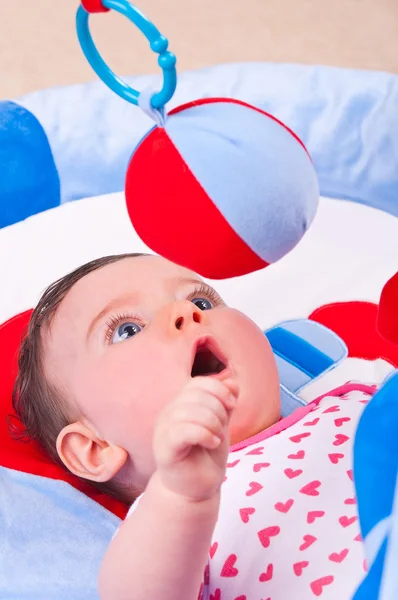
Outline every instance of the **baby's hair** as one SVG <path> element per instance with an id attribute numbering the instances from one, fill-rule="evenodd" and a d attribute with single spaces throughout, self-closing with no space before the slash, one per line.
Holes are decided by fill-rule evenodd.
<path id="1" fill-rule="evenodd" d="M 96 259 L 81 266 L 53 283 L 46 289 L 32 314 L 27 328 L 23 334 L 18 359 L 18 373 L 15 383 L 12 396 L 12 403 L 14 411 L 20 423 L 15 423 L 15 419 L 9 419 L 9 427 L 12 437 L 24 441 L 35 440 L 51 458 L 56 463 L 65 468 L 56 450 L 56 442 L 58 435 L 64 427 L 74 421 L 69 404 L 58 389 L 47 380 L 44 373 L 43 348 L 43 332 L 49 327 L 58 307 L 67 294 L 76 283 L 87 275 L 110 264 L 129 258 L 144 256 L 144 254 L 132 253 L 130 254 L 114 255 Z M 102 491 L 116 496 L 124 501 L 124 495 L 122 490 L 118 490 L 111 482 L 99 483 L 88 482 Z"/>

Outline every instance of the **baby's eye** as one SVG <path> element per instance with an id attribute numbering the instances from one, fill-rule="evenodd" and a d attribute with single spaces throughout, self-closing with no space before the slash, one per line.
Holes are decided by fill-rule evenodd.
<path id="1" fill-rule="evenodd" d="M 111 344 L 114 344 L 123 341 L 132 337 L 137 334 L 142 330 L 141 326 L 133 322 L 125 322 L 120 325 L 116 330 L 113 335 Z"/>
<path id="2" fill-rule="evenodd" d="M 199 309 L 203 311 L 212 309 L 214 306 L 211 301 L 205 298 L 200 297 L 198 298 L 192 298 L 191 300 Z"/>

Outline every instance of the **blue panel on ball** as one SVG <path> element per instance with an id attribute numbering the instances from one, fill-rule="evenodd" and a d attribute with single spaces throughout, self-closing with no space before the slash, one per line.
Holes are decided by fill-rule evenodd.
<path id="1" fill-rule="evenodd" d="M 166 130 L 182 157 L 200 184 L 232 227 L 256 254 L 269 263 L 275 262 L 291 250 L 300 240 L 314 218 L 318 204 L 319 192 L 317 178 L 311 161 L 303 146 L 287 129 L 273 119 L 256 110 L 237 103 L 224 101 L 196 105 L 170 116 L 166 124 Z"/>
<path id="2" fill-rule="evenodd" d="M 54 207 L 60 204 L 60 184 L 57 171 L 47 137 L 42 127 L 34 115 L 24 108 L 12 102 L 0 102 L 0 228 L 13 224 L 34 214 Z"/>

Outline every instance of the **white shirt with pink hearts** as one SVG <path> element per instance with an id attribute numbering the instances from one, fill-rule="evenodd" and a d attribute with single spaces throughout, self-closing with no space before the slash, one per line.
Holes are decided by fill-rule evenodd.
<path id="1" fill-rule="evenodd" d="M 220 514 L 215 530 L 200 596 L 205 600 L 311 600 L 319 597 L 323 600 L 350 600 L 365 573 L 364 553 L 360 534 L 352 472 L 353 458 L 353 438 L 361 412 L 376 388 L 362 384 L 349 383 L 302 408 L 264 432 L 231 448 L 226 477 L 222 488 Z"/>

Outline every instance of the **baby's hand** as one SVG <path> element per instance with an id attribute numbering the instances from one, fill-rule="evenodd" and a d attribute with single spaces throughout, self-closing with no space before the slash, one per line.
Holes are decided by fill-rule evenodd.
<path id="1" fill-rule="evenodd" d="M 209 377 L 194 377 L 174 401 L 163 410 L 156 425 L 154 435 L 154 452 L 158 473 L 163 485 L 173 492 L 194 501 L 210 499 L 219 489 L 224 479 L 229 446 L 228 426 L 231 413 L 236 403 L 237 393 L 236 384 L 230 379 L 223 381 Z"/>

